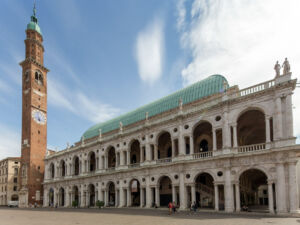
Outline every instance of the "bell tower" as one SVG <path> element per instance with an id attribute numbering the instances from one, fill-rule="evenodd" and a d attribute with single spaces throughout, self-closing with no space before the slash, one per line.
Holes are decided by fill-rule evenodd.
<path id="1" fill-rule="evenodd" d="M 34 3 L 33 14 L 27 26 L 25 44 L 25 60 L 20 63 L 22 70 L 22 125 L 21 148 L 21 167 L 19 177 L 19 207 L 27 207 L 35 204 L 42 205 L 42 201 L 43 191 L 42 184 L 44 176 L 44 158 L 46 153 L 47 143 L 47 75 L 48 69 L 44 67 L 44 56 L 43 38 L 41 30 L 38 24 L 38 20 L 36 16 L 36 9 Z"/>

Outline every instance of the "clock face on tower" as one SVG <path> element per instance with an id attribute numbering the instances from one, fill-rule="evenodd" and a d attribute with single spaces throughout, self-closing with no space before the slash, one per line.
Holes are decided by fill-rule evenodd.
<path id="1" fill-rule="evenodd" d="M 32 116 L 35 122 L 37 122 L 39 124 L 44 125 L 46 122 L 46 115 L 42 112 L 38 110 L 33 110 L 32 112 Z"/>

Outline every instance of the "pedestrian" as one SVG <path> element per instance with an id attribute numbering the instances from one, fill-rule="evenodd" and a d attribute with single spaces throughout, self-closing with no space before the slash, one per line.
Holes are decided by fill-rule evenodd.
<path id="1" fill-rule="evenodd" d="M 172 209 L 173 205 L 171 201 L 170 201 L 168 205 L 169 211 L 169 215 L 173 214 L 172 213 Z"/>
<path id="2" fill-rule="evenodd" d="M 174 215 L 176 212 L 176 205 L 174 200 L 172 204 L 172 208 Z"/>
<path id="3" fill-rule="evenodd" d="M 194 200 L 193 206 L 194 204 L 193 210 L 194 208 L 194 212 L 196 212 L 197 208 L 197 205 L 195 201 Z"/>

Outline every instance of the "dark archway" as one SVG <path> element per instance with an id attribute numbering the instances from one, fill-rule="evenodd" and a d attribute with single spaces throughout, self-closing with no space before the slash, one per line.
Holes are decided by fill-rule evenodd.
<path id="1" fill-rule="evenodd" d="M 138 180 L 137 179 L 133 179 L 130 184 L 131 198 L 131 206 L 140 206 L 140 184 Z"/>
<path id="2" fill-rule="evenodd" d="M 61 175 L 63 178 L 66 174 L 66 165 L 64 160 L 61 160 L 60 165 L 61 171 Z"/>
<path id="3" fill-rule="evenodd" d="M 134 140 L 131 145 L 130 148 L 130 163 L 132 164 L 139 163 L 140 161 L 140 144 L 138 140 Z"/>
<path id="4" fill-rule="evenodd" d="M 198 207 L 201 208 L 214 208 L 215 203 L 214 198 L 215 198 L 214 189 L 214 180 L 212 176 L 210 174 L 206 173 L 202 173 L 198 175 L 195 180 L 196 196 L 196 202 Z"/>
<path id="5" fill-rule="evenodd" d="M 88 188 L 89 194 L 89 206 L 94 207 L 95 205 L 95 186 L 92 184 L 90 184 Z"/>
<path id="6" fill-rule="evenodd" d="M 73 189 L 73 196 L 74 194 L 73 198 L 74 204 L 75 206 L 79 206 L 80 201 L 79 200 L 79 190 L 77 186 L 74 186 Z M 73 201 L 72 204 L 73 206 Z"/>
<path id="7" fill-rule="evenodd" d="M 167 206 L 169 202 L 172 202 L 172 183 L 171 179 L 168 176 L 164 176 L 160 178 L 159 182 L 159 186 L 160 202 L 160 206 Z"/>
<path id="8" fill-rule="evenodd" d="M 74 168 L 73 166 L 74 170 L 74 175 L 79 175 L 80 169 L 80 164 L 79 157 L 77 156 L 75 156 L 73 160 Z"/>
<path id="9" fill-rule="evenodd" d="M 15 194 L 11 196 L 11 201 L 18 201 L 19 197 L 18 199 L 18 195 Z"/>
<path id="10" fill-rule="evenodd" d="M 52 178 L 52 180 L 55 176 L 55 167 L 53 163 L 51 163 L 50 166 L 50 178 Z"/>
<path id="11" fill-rule="evenodd" d="M 51 187 L 49 191 L 49 197 L 48 195 L 49 199 L 49 206 L 53 207 L 54 205 L 54 191 Z"/>
<path id="12" fill-rule="evenodd" d="M 194 152 L 197 153 L 203 152 L 212 151 L 213 146 L 212 133 L 212 126 L 209 122 L 203 121 L 205 122 L 202 122 L 195 127 L 193 132 L 194 144 Z"/>
<path id="13" fill-rule="evenodd" d="M 65 204 L 65 192 L 64 188 L 61 187 L 59 190 L 59 206 L 64 206 Z"/>
<path id="14" fill-rule="evenodd" d="M 112 182 L 110 182 L 108 186 L 108 206 L 116 206 L 115 192 L 116 192 L 115 188 L 115 184 Z"/>
<path id="15" fill-rule="evenodd" d="M 108 150 L 108 168 L 115 168 L 116 166 L 116 154 L 115 149 L 114 147 L 110 147 Z"/>
<path id="16" fill-rule="evenodd" d="M 253 210 L 267 210 L 268 208 L 269 201 L 268 196 L 268 192 L 267 177 L 265 173 L 258 169 L 251 169 L 244 171 L 240 176 L 239 180 L 240 188 L 240 197 L 241 207 L 246 206 L 250 209 Z"/>
<path id="17" fill-rule="evenodd" d="M 96 169 L 96 157 L 94 152 L 91 152 L 89 156 L 89 170 L 90 172 L 94 172 Z"/>
<path id="18" fill-rule="evenodd" d="M 256 144 L 265 143 L 266 141 L 265 119 L 265 117 L 264 113 L 258 110 L 249 110 L 240 115 L 237 121 L 237 131 L 238 145 L 241 146 Z"/>
<path id="19" fill-rule="evenodd" d="M 172 147 L 171 136 L 169 132 L 164 132 L 160 134 L 158 140 L 158 159 L 168 158 L 172 157 Z"/>

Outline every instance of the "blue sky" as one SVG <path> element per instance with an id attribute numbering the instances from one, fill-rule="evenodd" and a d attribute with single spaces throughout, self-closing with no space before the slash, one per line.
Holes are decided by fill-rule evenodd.
<path id="1" fill-rule="evenodd" d="M 278 0 L 234 0 L 224 1 L 210 0 L 180 1 L 166 0 L 113 0 L 92 1 L 74 0 L 37 0 L 37 15 L 44 39 L 45 55 L 45 66 L 50 69 L 48 76 L 48 147 L 53 148 L 64 149 L 67 142 L 72 143 L 79 140 L 84 131 L 97 122 L 101 122 L 154 100 L 210 75 L 218 73 L 225 75 L 231 85 L 237 84 L 242 88 L 274 78 L 273 66 L 276 60 L 283 61 L 284 57 L 289 57 L 294 78 L 299 77 L 300 67 L 300 54 L 296 47 L 300 36 L 298 25 L 300 17 L 297 11 L 300 7 L 299 1 L 295 0 L 282 1 Z M 1 0 L 0 5 L 0 149 L 0 158 L 20 154 L 21 114 L 21 67 L 17 64 L 24 59 L 24 43 L 26 26 L 32 14 L 33 1 L 25 0 Z M 300 114 L 299 91 L 296 89 L 294 99 L 294 114 Z M 300 119 L 295 117 L 295 134 L 300 137 Z M 283 12 L 282 5 L 284 4 L 285 16 L 280 16 Z"/>

